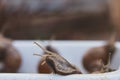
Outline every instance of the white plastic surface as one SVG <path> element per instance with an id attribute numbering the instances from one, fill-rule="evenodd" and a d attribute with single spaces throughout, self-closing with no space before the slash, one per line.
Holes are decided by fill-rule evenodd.
<path id="1" fill-rule="evenodd" d="M 0 74 L 0 80 L 66 80 L 64 79 L 69 80 L 120 80 L 120 70 L 118 70 L 114 72 L 107 73 L 101 74 L 76 74 L 67 76 L 63 76 L 51 74 L 37 74 L 37 69 L 38 63 L 40 59 L 40 57 L 39 56 L 35 56 L 32 54 L 37 53 L 42 54 L 42 50 L 37 46 L 34 44 L 32 43 L 35 41 L 14 41 L 13 44 L 18 49 L 21 54 L 22 60 L 22 64 L 19 70 L 20 73 L 14 74 Z M 53 41 L 52 44 L 52 46 L 56 48 L 62 56 L 68 60 L 71 63 L 75 65 L 84 73 L 86 73 L 86 72 L 83 67 L 81 61 L 82 61 L 82 57 L 85 52 L 90 48 L 103 45 L 106 42 L 102 41 Z M 116 44 L 117 50 L 115 55 L 112 61 L 112 63 L 111 67 L 118 69 L 120 65 L 120 44 L 118 41 Z M 39 42 L 43 44 L 44 46 L 48 44 L 48 41 L 40 42 L 42 41 L 36 41 L 36 42 L 40 43 Z"/>

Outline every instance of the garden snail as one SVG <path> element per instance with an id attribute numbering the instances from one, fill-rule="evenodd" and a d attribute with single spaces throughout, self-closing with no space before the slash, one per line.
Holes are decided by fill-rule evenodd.
<path id="1" fill-rule="evenodd" d="M 16 49 L 12 44 L 12 40 L 9 39 L 4 37 L 1 33 L 0 36 L 0 72 L 7 73 L 12 73 L 17 72 L 21 64 L 21 56 L 20 56 L 18 51 Z"/>
<path id="2" fill-rule="evenodd" d="M 71 64 L 65 59 L 61 56 L 57 54 L 47 50 L 47 49 L 43 47 L 37 43 L 35 41 L 35 44 L 39 46 L 44 52 L 45 52 L 47 53 L 41 56 L 44 57 L 47 64 L 48 64 L 55 74 L 65 75 L 74 74 L 80 74 L 81 73 L 76 67 Z M 37 55 L 39 54 L 34 54 Z"/>
<path id="3" fill-rule="evenodd" d="M 115 38 L 116 34 L 113 34 L 109 42 L 106 44 L 102 46 L 98 47 L 91 48 L 91 49 L 87 51 L 87 52 L 83 57 L 83 65 L 86 70 L 91 73 L 95 73 L 97 72 L 100 73 L 98 72 L 102 73 L 112 71 L 112 69 L 108 66 L 109 62 L 114 54 L 116 49 L 115 44 L 114 46 L 115 42 Z"/>

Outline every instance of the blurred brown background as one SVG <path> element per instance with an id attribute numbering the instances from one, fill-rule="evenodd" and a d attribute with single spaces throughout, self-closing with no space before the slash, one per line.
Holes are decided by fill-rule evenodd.
<path id="1" fill-rule="evenodd" d="M 55 35 L 56 37 L 56 39 L 60 39 L 69 40 L 67 39 L 74 40 L 93 40 L 91 39 L 99 40 L 108 39 L 112 33 L 112 32 L 116 31 L 119 35 L 120 29 L 120 0 L 0 0 L 0 27 L 1 31 L 3 31 L 5 36 L 14 39 L 48 39 L 51 37 L 49 36 Z"/>

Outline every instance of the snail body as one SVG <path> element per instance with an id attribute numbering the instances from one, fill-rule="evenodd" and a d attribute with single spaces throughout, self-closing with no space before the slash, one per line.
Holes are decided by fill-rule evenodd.
<path id="1" fill-rule="evenodd" d="M 55 74 L 65 75 L 74 74 L 81 74 L 81 73 L 76 67 L 71 64 L 65 59 L 59 55 L 55 54 L 57 55 L 47 55 L 46 58 L 46 63 L 51 67 Z"/>

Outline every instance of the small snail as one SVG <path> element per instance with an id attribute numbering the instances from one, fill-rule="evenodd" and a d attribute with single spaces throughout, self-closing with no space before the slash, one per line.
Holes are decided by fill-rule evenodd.
<path id="1" fill-rule="evenodd" d="M 117 35 L 113 34 L 109 42 L 106 44 L 102 46 L 98 47 L 91 48 L 91 49 L 87 51 L 88 52 L 84 55 L 83 60 L 83 65 L 86 70 L 91 73 L 97 72 L 98 74 L 98 72 L 101 73 L 113 71 L 110 67 L 109 65 L 108 67 L 109 62 L 114 54 L 116 49 L 115 44 L 114 46 L 115 40 L 115 36 Z"/>
<path id="2" fill-rule="evenodd" d="M 61 56 L 53 52 L 49 51 L 48 50 L 37 43 L 35 41 L 35 44 L 39 46 L 44 52 L 45 52 L 47 53 L 41 56 L 44 58 L 45 58 L 45 61 L 50 67 L 55 74 L 65 75 L 74 74 L 80 74 L 81 73 L 76 67 L 71 64 L 65 59 Z M 37 55 L 39 54 L 34 54 Z M 38 55 L 40 56 L 42 55 Z"/>
<path id="3" fill-rule="evenodd" d="M 20 56 L 18 51 L 16 49 L 12 44 L 12 40 L 9 39 L 4 37 L 1 33 L 0 36 L 0 72 L 7 73 L 12 73 L 17 72 L 21 64 L 21 56 Z"/>

